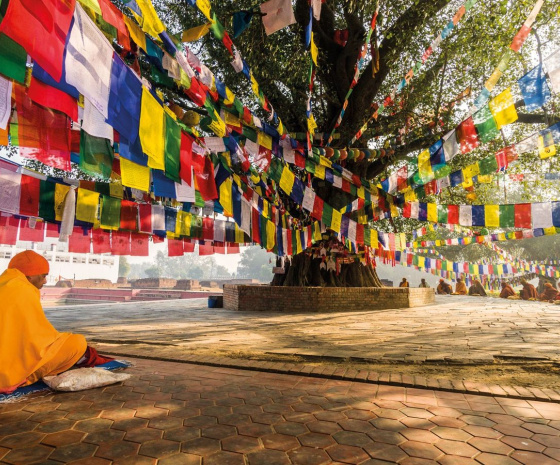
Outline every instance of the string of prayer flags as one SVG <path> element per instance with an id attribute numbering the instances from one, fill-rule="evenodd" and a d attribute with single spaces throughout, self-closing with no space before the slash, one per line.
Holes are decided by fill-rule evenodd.
<path id="1" fill-rule="evenodd" d="M 292 24 L 296 23 L 296 20 L 293 11 L 291 0 L 270 0 L 260 5 L 260 10 L 263 15 L 262 20 L 266 34 L 270 35 Z"/>
<path id="2" fill-rule="evenodd" d="M 548 87 L 543 69 L 543 67 L 539 64 L 520 79 L 517 81 L 525 104 L 525 109 L 530 112 L 539 108 L 546 104 L 551 97 L 550 91 Z"/>
<path id="3" fill-rule="evenodd" d="M 147 88 L 143 86 L 142 91 L 141 110 L 139 128 L 139 135 L 143 150 L 148 157 L 148 166 L 154 169 L 161 170 L 165 170 L 164 125 L 164 112 L 163 108 Z"/>
<path id="4" fill-rule="evenodd" d="M 558 49 L 545 59 L 543 62 L 546 72 L 551 83 L 552 90 L 556 93 L 560 93 L 560 49 Z M 1 44 L 1 37 L 0 42 Z"/>
<path id="5" fill-rule="evenodd" d="M 489 108 L 496 121 L 497 128 L 500 129 L 504 126 L 514 122 L 518 119 L 517 112 L 515 108 L 513 96 L 509 87 L 489 102 Z"/>
<path id="6" fill-rule="evenodd" d="M 187 30 L 182 33 L 182 42 L 192 42 L 198 40 L 207 34 L 209 31 L 212 23 L 207 23 Z"/>
<path id="7" fill-rule="evenodd" d="M 76 220 L 83 221 L 89 223 L 96 223 L 97 219 L 100 194 L 96 192 L 80 188 L 78 191 L 76 206 Z"/>

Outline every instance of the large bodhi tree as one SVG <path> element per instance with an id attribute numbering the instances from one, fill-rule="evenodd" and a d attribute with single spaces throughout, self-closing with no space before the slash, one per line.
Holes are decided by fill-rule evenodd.
<path id="1" fill-rule="evenodd" d="M 367 131 L 353 146 L 359 148 L 392 148 L 390 156 L 358 162 L 347 162 L 345 168 L 370 180 L 375 180 L 408 163 L 412 170 L 418 153 L 438 140 L 468 115 L 468 109 L 535 4 L 535 0 L 488 0 L 476 2 L 457 26 L 416 72 L 412 80 L 377 119 L 370 119 L 377 103 L 383 102 L 410 69 L 420 62 L 422 55 L 464 2 L 448 0 L 326 0 L 322 5 L 320 20 L 313 19 L 312 29 L 319 53 L 311 102 L 319 133 L 330 133 L 341 110 L 374 13 L 378 9 L 378 20 L 360 77 L 349 100 L 342 123 L 336 130 L 338 137 L 332 143 L 333 148 L 346 148 L 359 129 L 369 120 Z M 257 13 L 250 26 L 234 43 L 251 68 L 259 85 L 290 132 L 307 132 L 306 108 L 309 90 L 310 54 L 305 45 L 305 30 L 310 18 L 308 0 L 293 0 L 297 23 L 267 37 Z M 515 55 L 495 90 L 500 91 L 509 86 L 560 45 L 558 31 L 560 0 L 547 0 L 521 52 Z M 374 269 L 347 263 L 339 273 L 327 275 L 320 267 L 321 259 L 304 252 L 300 257 L 296 256 L 288 273 L 275 279 L 276 284 L 309 285 L 381 285 Z M 519 121 L 501 133 L 503 137 L 451 162 L 451 169 L 458 169 L 559 120 L 557 97 L 544 109 L 531 113 L 524 112 L 524 103 L 515 88 Z M 231 58 L 222 43 L 209 34 L 202 39 L 189 45 L 220 79 L 224 81 L 244 103 L 262 117 L 267 116 L 258 106 L 245 77 L 230 66 Z M 172 30 L 184 30 L 207 22 L 198 10 L 173 0 L 157 0 L 156 5 Z M 231 34 L 231 15 L 241 10 L 259 10 L 253 0 L 234 0 L 229 2 L 212 1 L 212 8 Z M 335 208 L 340 208 L 355 199 L 346 193 L 318 179 L 313 179 L 313 185 L 318 195 Z M 501 187 L 484 185 L 479 200 L 497 202 L 503 201 Z M 465 202 L 465 194 L 461 188 L 441 192 L 437 201 Z M 280 198 L 293 216 L 305 220 L 305 213 L 286 198 Z M 391 222 L 387 226 L 394 230 L 409 231 L 415 224 L 411 221 Z M 537 168 L 554 171 L 559 166 L 554 158 L 537 164 Z M 347 31 L 347 41 L 337 41 L 337 31 Z M 467 89 L 472 90 L 469 97 L 457 99 Z M 534 191 L 520 196 L 529 202 Z M 526 161 L 524 166 L 536 166 Z"/>

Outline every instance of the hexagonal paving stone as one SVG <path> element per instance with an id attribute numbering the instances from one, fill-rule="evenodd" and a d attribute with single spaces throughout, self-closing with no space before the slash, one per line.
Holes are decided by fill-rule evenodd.
<path id="1" fill-rule="evenodd" d="M 400 448 L 410 456 L 413 457 L 435 460 L 443 455 L 441 451 L 431 444 L 421 442 L 413 441 L 407 441 L 399 445 Z"/>
<path id="2" fill-rule="evenodd" d="M 126 457 L 133 456 L 137 455 L 140 446 L 139 444 L 126 441 L 118 441 L 110 443 L 101 444 L 95 454 L 98 457 L 105 458 L 111 460 L 115 460 L 120 459 Z"/>
<path id="3" fill-rule="evenodd" d="M 326 464 L 331 462 L 329 455 L 325 451 L 318 449 L 314 449 L 306 447 L 302 447 L 288 452 L 288 455 L 291 461 L 295 465 L 319 465 Z"/>
<path id="4" fill-rule="evenodd" d="M 306 424 L 307 428 L 312 432 L 328 434 L 333 434 L 343 429 L 335 422 L 322 421 L 313 421 Z"/>
<path id="5" fill-rule="evenodd" d="M 77 460 L 83 459 L 90 458 L 94 455 L 98 447 L 97 445 L 85 443 L 80 443 L 78 444 L 72 444 L 56 447 L 50 456 L 50 460 L 51 459 L 63 462 L 71 462 Z"/>
<path id="6" fill-rule="evenodd" d="M 59 420 L 48 421 L 40 424 L 36 426 L 35 431 L 47 433 L 51 433 L 58 432 L 71 429 L 74 426 L 75 422 L 67 419 L 57 419 Z M 2 435 L 1 431 L 0 435 Z"/>
<path id="7" fill-rule="evenodd" d="M 99 431 L 92 433 L 87 433 L 86 437 L 82 440 L 85 442 L 99 445 L 107 443 L 121 440 L 124 438 L 125 432 L 123 431 L 110 429 L 108 430 Z"/>
<path id="8" fill-rule="evenodd" d="M 182 443 L 182 447 L 181 448 L 182 452 L 185 452 L 202 456 L 206 456 L 216 452 L 220 450 L 220 441 L 215 439 L 207 438 L 196 438 Z"/>
<path id="9" fill-rule="evenodd" d="M 398 445 L 408 440 L 398 432 L 381 430 L 376 430 L 367 434 L 369 437 L 376 442 L 381 443 L 396 445 Z"/>
<path id="10" fill-rule="evenodd" d="M 383 460 L 389 462 L 397 463 L 409 456 L 401 449 L 397 446 L 380 443 L 374 443 L 364 447 L 367 453 L 374 459 Z"/>
<path id="11" fill-rule="evenodd" d="M 7 463 L 12 464 L 32 463 L 37 462 L 45 461 L 53 451 L 53 449 L 49 447 L 42 445 L 35 445 L 31 447 L 27 447 L 20 449 L 15 449 L 9 452 L 4 456 L 2 460 Z"/>
<path id="12" fill-rule="evenodd" d="M 499 438 L 503 436 L 503 434 L 489 427 L 473 425 L 468 425 L 462 429 L 475 437 L 479 437 L 491 439 L 495 439 Z"/>
<path id="13" fill-rule="evenodd" d="M 301 446 L 295 437 L 279 434 L 270 434 L 263 436 L 260 438 L 265 448 L 284 451 L 288 451 L 296 448 Z"/>
<path id="14" fill-rule="evenodd" d="M 259 450 L 261 447 L 259 440 L 256 438 L 241 436 L 236 436 L 230 437 L 222 440 L 222 449 L 225 451 L 247 454 L 254 451 Z"/>
<path id="15" fill-rule="evenodd" d="M 286 453 L 282 452 L 283 451 L 269 450 L 266 449 L 251 453 L 247 455 L 248 465 L 291 465 L 291 462 Z"/>
<path id="16" fill-rule="evenodd" d="M 163 438 L 173 441 L 182 442 L 197 438 L 201 436 L 201 429 L 194 427 L 184 427 L 167 430 L 163 432 Z"/>
<path id="17" fill-rule="evenodd" d="M 351 431 L 340 431 L 331 436 L 340 444 L 361 447 L 371 443 L 372 439 L 365 434 Z"/>
<path id="18" fill-rule="evenodd" d="M 269 413 L 259 413 L 261 414 L 257 414 L 251 415 L 252 421 L 255 423 L 259 423 L 272 425 L 278 423 L 279 423 L 284 420 L 281 415 L 277 414 Z"/>
<path id="19" fill-rule="evenodd" d="M 159 458 L 176 453 L 180 452 L 181 444 L 177 442 L 164 439 L 158 439 L 153 441 L 145 442 L 141 446 L 138 454 L 150 457 Z"/>
<path id="20" fill-rule="evenodd" d="M 525 465 L 536 465 L 534 464 L 543 465 L 557 465 L 557 461 L 547 457 L 542 457 L 544 455 L 528 451 L 516 451 L 510 456 L 514 459 L 520 462 Z"/>
<path id="21" fill-rule="evenodd" d="M 157 408 L 153 407 L 139 407 L 136 412 L 135 416 L 139 418 L 150 419 L 154 418 L 167 416 L 168 409 Z"/>
<path id="22" fill-rule="evenodd" d="M 460 417 L 458 417 L 468 425 L 484 426 L 487 427 L 491 427 L 495 425 L 497 423 L 490 419 L 483 417 L 485 416 L 469 415 L 464 415 Z"/>
<path id="23" fill-rule="evenodd" d="M 19 433 L 6 436 L 0 439 L 0 446 L 8 448 L 22 448 L 31 445 L 38 444 L 47 434 L 34 431 L 30 431 L 28 432 Z"/>
<path id="24" fill-rule="evenodd" d="M 429 431 L 443 439 L 447 439 L 451 440 L 467 442 L 468 440 L 472 438 L 472 435 L 460 429 L 448 427 L 439 426 Z"/>
<path id="25" fill-rule="evenodd" d="M 171 429 L 179 427 L 183 425 L 183 419 L 176 417 L 163 417 L 159 418 L 154 418 L 149 420 L 148 426 L 151 428 L 160 429 L 160 430 Z"/>
<path id="26" fill-rule="evenodd" d="M 328 448 L 326 451 L 332 459 L 341 462 L 353 464 L 363 463 L 362 462 L 369 458 L 368 454 L 365 453 L 363 449 L 354 446 L 338 444 Z"/>
<path id="27" fill-rule="evenodd" d="M 441 439 L 431 432 L 426 430 L 416 429 L 406 429 L 400 432 L 400 433 L 409 440 L 433 444 L 434 443 Z"/>
<path id="28" fill-rule="evenodd" d="M 93 432 L 102 430 L 110 428 L 113 424 L 113 420 L 106 419 L 102 418 L 95 418 L 91 419 L 78 421 L 74 427 L 75 430 L 86 432 Z"/>
<path id="29" fill-rule="evenodd" d="M 239 434 L 247 436 L 255 437 L 259 437 L 264 435 L 273 433 L 273 426 L 269 425 L 254 423 L 249 424 L 239 425 L 237 428 Z"/>
<path id="30" fill-rule="evenodd" d="M 216 439 L 223 439 L 237 434 L 237 431 L 235 427 L 227 425 L 216 425 L 209 427 L 203 428 L 201 432 L 202 437 L 206 437 Z"/>
<path id="31" fill-rule="evenodd" d="M 196 455 L 181 453 L 175 454 L 158 460 L 158 465 L 201 465 L 202 461 L 202 457 Z"/>
<path id="32" fill-rule="evenodd" d="M 168 416 L 173 417 L 183 418 L 184 419 L 200 415 L 200 409 L 193 407 L 183 407 L 179 408 L 173 408 L 169 410 Z"/>
<path id="33" fill-rule="evenodd" d="M 494 439 L 479 437 L 475 437 L 469 441 L 469 444 L 473 446 L 482 452 L 485 452 L 494 454 L 509 455 L 513 450 L 511 447 L 498 440 Z"/>
<path id="34" fill-rule="evenodd" d="M 370 421 L 373 426 L 378 429 L 383 430 L 398 432 L 409 429 L 403 424 L 398 420 L 383 418 L 377 418 Z"/>
<path id="35" fill-rule="evenodd" d="M 435 446 L 447 454 L 461 456 L 471 458 L 480 452 L 478 450 L 468 444 L 459 441 L 455 441 L 445 440 L 442 439 L 435 443 Z"/>
<path id="36" fill-rule="evenodd" d="M 183 424 L 186 426 L 203 427 L 217 425 L 217 418 L 210 416 L 200 415 L 192 417 L 184 419 Z"/>
<path id="37" fill-rule="evenodd" d="M 218 417 L 218 423 L 233 426 L 244 424 L 248 424 L 252 422 L 252 421 L 249 415 L 237 413 L 227 415 Z"/>
<path id="38" fill-rule="evenodd" d="M 560 437 L 543 434 L 535 434 L 531 439 L 534 441 L 547 447 L 558 448 L 560 448 Z"/>
<path id="39" fill-rule="evenodd" d="M 336 422 L 348 418 L 345 414 L 344 412 L 338 411 L 323 411 L 319 412 L 316 412 L 314 415 L 317 420 L 333 422 Z"/>
<path id="40" fill-rule="evenodd" d="M 156 429 L 147 427 L 149 428 L 139 428 L 130 430 L 126 432 L 125 439 L 132 442 L 142 443 L 163 438 L 162 437 L 163 431 Z"/>
<path id="41" fill-rule="evenodd" d="M 530 439 L 511 436 L 505 436 L 501 438 L 500 437 L 500 441 L 511 446 L 512 447 L 517 450 L 524 450 L 536 452 L 541 452 L 546 448 L 542 445 Z"/>
<path id="42" fill-rule="evenodd" d="M 278 423 L 273 426 L 276 432 L 282 434 L 293 436 L 297 436 L 309 432 L 308 428 L 304 424 L 293 422 L 284 422 L 282 423 Z"/>
<path id="43" fill-rule="evenodd" d="M 47 434 L 41 441 L 43 444 L 55 447 L 57 447 L 69 444 L 79 443 L 86 435 L 86 433 L 72 430 L 59 431 L 61 432 Z"/>
<path id="44" fill-rule="evenodd" d="M 345 430 L 355 432 L 368 433 L 373 431 L 376 429 L 372 425 L 366 421 L 351 419 L 345 419 L 347 420 L 342 420 L 337 423 Z"/>
<path id="45" fill-rule="evenodd" d="M 302 435 L 298 437 L 299 442 L 304 446 L 316 448 L 326 448 L 336 443 L 332 436 L 327 434 L 315 433 L 310 432 Z"/>
<path id="46" fill-rule="evenodd" d="M 367 410 L 362 410 L 352 409 L 350 410 L 346 410 L 344 413 L 345 416 L 350 419 L 367 421 L 376 418 L 376 415 L 375 415 L 371 412 Z"/>
<path id="47" fill-rule="evenodd" d="M 31 415 L 28 419 L 32 421 L 40 423 L 45 421 L 49 421 L 66 417 L 68 412 L 55 410 L 53 411 L 38 412 Z M 27 412 L 19 412 L 21 413 L 30 414 Z M 0 417 L 0 424 L 2 424 L 2 420 Z"/>
<path id="48" fill-rule="evenodd" d="M 146 427 L 148 423 L 148 420 L 140 418 L 130 418 L 128 419 L 118 420 L 113 423 L 111 427 L 112 429 L 126 431 L 137 428 L 142 427 Z"/>

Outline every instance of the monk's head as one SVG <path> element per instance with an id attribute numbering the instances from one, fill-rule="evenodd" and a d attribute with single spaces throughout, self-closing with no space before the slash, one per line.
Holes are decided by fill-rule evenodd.
<path id="1" fill-rule="evenodd" d="M 502 281 L 501 283 L 501 287 L 503 288 L 507 286 L 509 284 L 505 281 Z"/>
<path id="2" fill-rule="evenodd" d="M 49 272 L 49 263 L 43 256 L 31 250 L 27 250 L 15 255 L 10 261 L 8 267 L 10 269 L 16 269 L 22 272 L 27 278 L 30 283 L 34 285 L 37 289 L 41 289 L 46 282 L 46 278 Z"/>
<path id="3" fill-rule="evenodd" d="M 553 285 L 552 284 L 547 282 L 548 283 L 546 283 L 543 285 L 547 288 L 553 289 Z"/>
<path id="4" fill-rule="evenodd" d="M 526 280 L 525 279 L 521 279 L 520 282 L 520 284 L 524 286 L 528 284 Z"/>

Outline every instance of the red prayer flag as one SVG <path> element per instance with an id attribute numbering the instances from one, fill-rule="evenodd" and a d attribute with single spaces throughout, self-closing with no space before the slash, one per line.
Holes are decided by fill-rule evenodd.
<path id="1" fill-rule="evenodd" d="M 287 229 L 287 255 L 292 255 L 293 253 L 292 235 L 292 231 L 291 229 Z"/>
<path id="2" fill-rule="evenodd" d="M 149 256 L 149 235 L 145 234 L 137 233 L 131 233 L 131 256 Z"/>
<path id="3" fill-rule="evenodd" d="M 522 46 L 529 34 L 531 30 L 531 28 L 526 26 L 527 25 L 523 25 L 514 38 L 510 47 L 514 52 L 519 52 Z"/>
<path id="4" fill-rule="evenodd" d="M 214 242 L 214 252 L 218 254 L 225 254 L 226 252 L 226 248 L 224 243 L 222 242 Z"/>
<path id="5" fill-rule="evenodd" d="M 253 208 L 252 211 L 252 241 L 258 244 L 261 244 L 260 235 L 260 215 L 258 211 L 258 210 Z"/>
<path id="6" fill-rule="evenodd" d="M 93 229 L 92 234 L 93 253 L 96 254 L 111 253 L 111 236 L 110 232 L 100 229 Z"/>
<path id="7" fill-rule="evenodd" d="M 184 254 L 184 249 L 183 240 L 177 239 L 168 239 L 168 256 L 171 257 L 183 256 Z"/>
<path id="8" fill-rule="evenodd" d="M 240 253 L 240 248 L 238 244 L 234 243 L 227 243 L 227 249 L 226 253 L 229 254 L 236 254 Z"/>
<path id="9" fill-rule="evenodd" d="M 202 237 L 205 241 L 206 240 L 212 241 L 214 237 L 214 223 L 213 219 L 208 217 L 203 217 L 202 232 L 203 232 Z"/>
<path id="10" fill-rule="evenodd" d="M 448 224 L 459 224 L 459 206 L 457 205 L 448 205 Z"/>
<path id="11" fill-rule="evenodd" d="M 214 250 L 213 246 L 211 242 L 207 242 L 201 241 L 199 243 L 199 256 L 213 255 L 214 254 Z"/>
<path id="12" fill-rule="evenodd" d="M 479 142 L 474 121 L 472 116 L 462 122 L 457 129 L 456 134 L 460 144 L 461 151 L 462 155 L 471 151 L 479 145 Z"/>
<path id="13" fill-rule="evenodd" d="M 189 89 L 185 89 L 185 92 L 188 96 L 196 105 L 200 107 L 204 106 L 206 99 L 206 91 L 205 86 L 198 81 L 195 77 L 191 77 L 191 86 Z"/>
<path id="14" fill-rule="evenodd" d="M 120 228 L 122 230 L 138 231 L 137 230 L 138 208 L 138 204 L 132 201 L 122 200 L 121 203 Z"/>
<path id="15" fill-rule="evenodd" d="M 410 202 L 406 202 L 404 205 L 403 210 L 403 217 L 406 218 L 411 218 L 411 206 Z"/>
<path id="16" fill-rule="evenodd" d="M 153 232 L 152 225 L 152 204 L 139 204 L 139 213 L 140 225 L 139 230 L 146 233 L 150 233 Z"/>
<path id="17" fill-rule="evenodd" d="M 0 24 L 0 32 L 5 34 L 22 46 L 38 65 L 49 73 L 54 80 L 61 81 L 65 44 L 73 16 L 75 5 L 75 0 L 10 0 L 3 20 Z"/>
<path id="18" fill-rule="evenodd" d="M 59 225 L 55 223 L 47 223 L 46 228 L 46 237 L 51 238 L 58 238 L 60 234 L 59 229 Z"/>
<path id="19" fill-rule="evenodd" d="M 69 237 L 69 244 L 68 248 L 69 252 L 78 253 L 90 253 L 91 243 L 91 230 L 80 227 L 74 227 L 72 234 Z"/>
<path id="20" fill-rule="evenodd" d="M 112 231 L 112 240 L 111 255 L 131 255 L 130 231 Z"/>
<path id="21" fill-rule="evenodd" d="M 159 243 L 163 243 L 165 239 L 164 237 L 155 234 L 153 235 L 152 236 L 152 240 L 154 244 Z"/>
<path id="22" fill-rule="evenodd" d="M 345 192 L 350 193 L 351 191 L 350 183 L 346 179 L 342 179 L 342 190 Z"/>
<path id="23" fill-rule="evenodd" d="M 70 117 L 74 121 L 78 121 L 78 109 L 77 100 L 68 94 L 60 90 L 46 84 L 32 77 L 30 85 L 27 93 L 30 99 L 39 104 L 45 107 L 60 111 Z"/>
<path id="24" fill-rule="evenodd" d="M 532 228 L 532 223 L 531 204 L 526 203 L 524 204 L 516 204 L 514 207 L 514 222 L 515 228 L 530 229 Z"/>
<path id="25" fill-rule="evenodd" d="M 35 221 L 35 226 L 33 229 L 30 225 L 29 219 L 25 219 L 20 222 L 19 237 L 19 241 L 44 242 L 44 229 L 45 223 L 42 221 Z"/>
<path id="26" fill-rule="evenodd" d="M 189 186 L 192 186 L 192 148 L 193 138 L 182 130 L 181 135 L 180 158 L 180 175 L 181 179 L 185 181 Z"/>
<path id="27" fill-rule="evenodd" d="M 217 199 L 218 195 L 214 175 L 214 168 L 212 162 L 209 157 L 204 157 L 204 168 L 202 173 L 195 173 L 195 187 L 200 193 L 204 201 Z"/>
<path id="28" fill-rule="evenodd" d="M 38 217 L 39 209 L 40 185 L 40 180 L 30 176 L 22 175 L 21 179 L 20 200 L 20 213 L 21 215 Z"/>
<path id="29" fill-rule="evenodd" d="M 123 19 L 123 13 L 109 0 L 98 0 L 102 12 L 102 16 L 105 21 L 115 27 L 117 31 L 117 40 L 126 50 L 130 50 L 131 47 L 128 30 Z"/>
<path id="30" fill-rule="evenodd" d="M 312 217 L 318 220 L 322 219 L 323 210 L 324 206 L 324 201 L 317 195 L 316 194 L 313 207 L 313 211 L 311 213 Z"/>
<path id="31" fill-rule="evenodd" d="M 190 253 L 194 252 L 195 247 L 195 243 L 193 242 L 189 239 L 184 239 L 183 242 L 183 249 L 185 253 Z"/>
<path id="32" fill-rule="evenodd" d="M 233 43 L 231 38 L 227 32 L 228 31 L 224 31 L 224 35 L 222 40 L 224 45 L 228 50 L 229 51 L 231 56 L 235 55 L 234 54 L 233 49 L 232 50 Z"/>
<path id="33" fill-rule="evenodd" d="M 0 244 L 11 245 L 15 245 L 16 243 L 19 224 L 20 220 L 12 216 L 0 216 Z"/>

